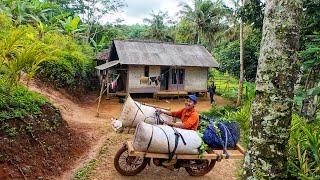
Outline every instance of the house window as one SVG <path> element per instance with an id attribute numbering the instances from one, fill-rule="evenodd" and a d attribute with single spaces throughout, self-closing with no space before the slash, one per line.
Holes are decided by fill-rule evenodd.
<path id="1" fill-rule="evenodd" d="M 145 66 L 144 69 L 144 75 L 145 77 L 149 77 L 149 66 Z"/>
<path id="2" fill-rule="evenodd" d="M 172 84 L 184 84 L 184 82 L 185 70 L 183 69 L 173 69 L 172 72 Z"/>

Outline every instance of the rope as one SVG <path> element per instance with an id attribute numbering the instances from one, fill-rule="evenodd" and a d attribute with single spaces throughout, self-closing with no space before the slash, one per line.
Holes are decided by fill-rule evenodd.
<path id="1" fill-rule="evenodd" d="M 155 114 L 156 124 L 164 124 L 164 120 L 161 118 L 160 113 L 156 111 Z"/>
<path id="2" fill-rule="evenodd" d="M 150 139 L 147 146 L 146 152 L 148 152 L 148 150 L 151 144 L 153 137 L 153 133 L 154 129 L 152 125 L 152 131 Z"/>
<path id="3" fill-rule="evenodd" d="M 141 103 L 139 107 L 138 104 L 134 101 L 135 105 L 139 108 L 137 109 L 140 110 L 144 116 L 146 116 L 141 109 L 140 106 L 142 106 L 142 105 Z"/>
<path id="4" fill-rule="evenodd" d="M 223 149 L 223 153 L 226 154 L 226 158 L 229 158 L 229 153 L 228 155 L 227 148 L 228 137 L 227 133 L 228 135 L 227 131 L 230 133 L 228 129 L 223 123 L 218 123 L 221 124 L 222 128 L 223 127 L 225 131 L 225 141 Z"/>
<path id="5" fill-rule="evenodd" d="M 171 66 L 165 73 L 159 74 L 161 75 L 159 76 L 164 75 L 170 71 L 171 70 Z"/>
<path id="6" fill-rule="evenodd" d="M 185 146 L 186 144 L 186 143 L 181 133 L 177 132 L 179 131 L 173 127 L 171 128 L 173 129 L 175 136 L 175 146 L 172 152 L 169 153 L 169 161 L 172 159 L 175 154 L 177 148 L 179 143 L 179 139 L 181 136 L 181 138 Z"/>
<path id="7" fill-rule="evenodd" d="M 160 128 L 165 135 L 167 139 L 168 149 L 168 154 L 170 154 L 170 146 L 169 139 L 166 133 L 161 127 L 157 126 L 154 126 Z"/>
<path id="8" fill-rule="evenodd" d="M 137 110 L 135 114 L 134 118 L 131 123 L 130 127 L 132 127 L 134 122 L 135 122 L 135 120 L 139 111 L 140 109 L 140 111 L 145 117 L 146 118 L 142 121 L 145 122 L 145 120 L 151 117 L 153 116 L 151 116 L 147 117 L 144 113 L 141 108 L 142 104 L 140 104 L 140 107 L 134 100 L 134 102 L 138 109 Z M 129 132 L 131 128 L 128 128 L 128 134 Z"/>

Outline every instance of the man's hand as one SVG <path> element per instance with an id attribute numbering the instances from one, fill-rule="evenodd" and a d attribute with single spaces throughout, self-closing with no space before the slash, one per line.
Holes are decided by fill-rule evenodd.
<path id="1" fill-rule="evenodd" d="M 169 111 L 164 110 L 162 109 L 156 108 L 156 112 L 160 114 L 165 114 L 169 116 L 172 116 L 172 113 Z"/>
<path id="2" fill-rule="evenodd" d="M 156 112 L 160 114 L 163 113 L 165 112 L 161 110 L 163 109 L 156 108 Z"/>
<path id="3" fill-rule="evenodd" d="M 157 108 L 156 111 L 157 112 L 160 114 L 167 114 L 168 116 L 168 111 L 166 111 L 162 109 Z"/>

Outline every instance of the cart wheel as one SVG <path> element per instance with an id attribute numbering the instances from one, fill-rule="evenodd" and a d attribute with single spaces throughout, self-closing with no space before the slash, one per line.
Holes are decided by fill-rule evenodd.
<path id="1" fill-rule="evenodd" d="M 186 170 L 190 176 L 203 176 L 212 170 L 216 162 L 216 160 L 210 160 L 212 161 L 204 160 L 194 160 L 190 162 L 190 166 L 189 167 L 185 167 Z"/>
<path id="2" fill-rule="evenodd" d="M 116 154 L 114 160 L 114 165 L 116 169 L 121 175 L 128 176 L 133 176 L 141 172 L 146 166 L 148 162 L 148 159 L 134 156 L 129 156 L 128 149 L 126 145 L 125 145 L 121 147 Z"/>

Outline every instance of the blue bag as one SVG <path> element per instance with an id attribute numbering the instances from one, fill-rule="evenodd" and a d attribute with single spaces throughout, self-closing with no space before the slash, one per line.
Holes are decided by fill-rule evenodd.
<path id="1" fill-rule="evenodd" d="M 235 147 L 240 138 L 240 128 L 238 122 L 233 121 L 227 122 L 213 122 L 211 121 L 208 126 L 205 130 L 203 134 L 203 141 L 207 144 L 212 148 L 220 148 Z"/>

